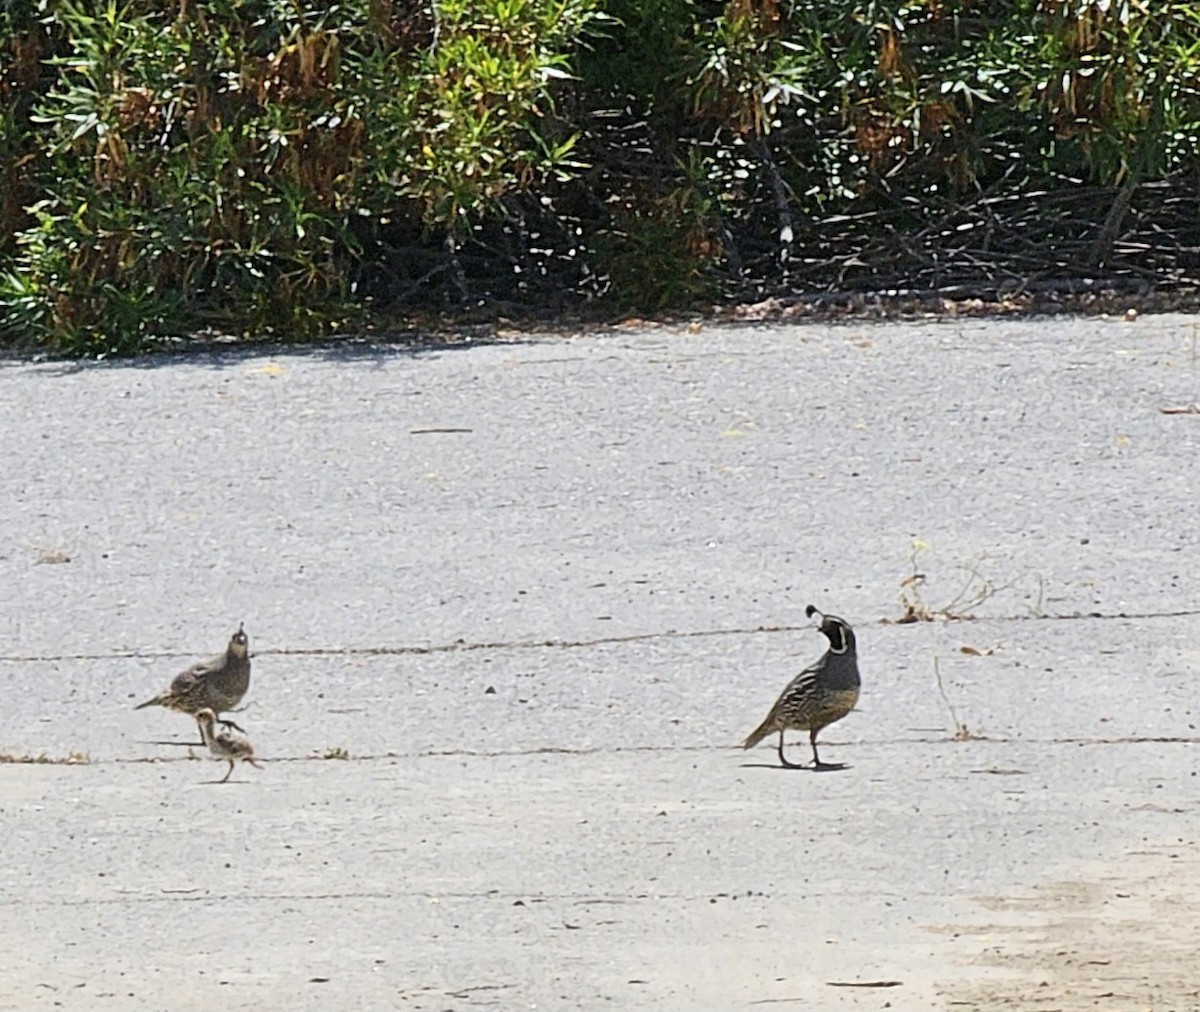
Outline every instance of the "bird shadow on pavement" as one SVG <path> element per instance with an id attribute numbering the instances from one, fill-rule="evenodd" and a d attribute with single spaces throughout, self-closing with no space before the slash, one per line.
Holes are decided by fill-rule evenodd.
<path id="1" fill-rule="evenodd" d="M 751 768 L 770 769 L 784 772 L 831 773 L 840 772 L 852 769 L 850 764 L 826 764 L 819 767 L 814 767 L 810 765 L 798 766 L 783 766 L 777 763 L 752 763 L 748 762 L 739 764 L 741 768 Z"/>

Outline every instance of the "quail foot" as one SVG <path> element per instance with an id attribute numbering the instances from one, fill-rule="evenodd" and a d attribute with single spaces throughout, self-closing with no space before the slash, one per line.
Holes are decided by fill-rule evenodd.
<path id="1" fill-rule="evenodd" d="M 237 760 L 241 760 L 261 769 L 261 764 L 255 759 L 252 745 L 245 736 L 226 729 L 216 732 L 215 727 L 216 718 L 212 709 L 202 708 L 195 715 L 203 742 L 214 756 L 228 761 L 229 768 L 224 778 L 215 783 L 223 783 L 228 781 Z"/>
<path id="2" fill-rule="evenodd" d="M 220 713 L 233 709 L 244 696 L 249 686 L 251 667 L 248 638 L 244 631 L 244 625 L 240 624 L 238 629 L 232 636 L 225 652 L 195 664 L 176 676 L 167 690 L 139 705 L 135 709 L 158 706 L 193 715 L 206 708 L 213 711 L 215 720 L 224 725 L 242 730 L 234 722 L 220 719 Z"/>
<path id="3" fill-rule="evenodd" d="M 824 655 L 789 682 L 763 722 L 746 739 L 742 747 L 749 750 L 773 732 L 779 732 L 778 754 L 782 765 L 789 768 L 802 768 L 800 764 L 789 762 L 784 753 L 784 733 L 788 730 L 808 730 L 813 754 L 813 770 L 843 769 L 845 764 L 827 764 L 820 761 L 817 748 L 817 735 L 821 729 L 847 715 L 855 706 L 859 698 L 860 678 L 857 662 L 855 634 L 847 623 L 836 616 L 824 614 L 810 604 L 806 610 L 807 617 L 820 616 L 819 631 L 828 638 L 830 646 Z"/>

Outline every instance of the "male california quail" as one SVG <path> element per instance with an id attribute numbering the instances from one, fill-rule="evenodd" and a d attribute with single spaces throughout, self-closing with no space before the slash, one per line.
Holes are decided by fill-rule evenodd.
<path id="1" fill-rule="evenodd" d="M 847 715 L 855 706 L 859 696 L 860 678 L 857 664 L 855 635 L 849 625 L 838 617 L 824 614 L 810 604 L 806 609 L 806 616 L 821 615 L 819 631 L 829 639 L 830 647 L 820 659 L 797 675 L 785 688 L 765 719 L 745 740 L 743 748 L 750 749 L 771 733 L 779 731 L 778 754 L 783 767 L 801 768 L 799 764 L 789 762 L 784 755 L 784 732 L 790 729 L 809 730 L 814 769 L 841 769 L 845 764 L 824 764 L 819 760 L 816 738 L 821 729 Z"/>
<path id="2" fill-rule="evenodd" d="M 242 735 L 224 729 L 216 733 L 214 727 L 216 718 L 213 710 L 209 708 L 201 708 L 195 715 L 203 742 L 214 756 L 229 761 L 229 770 L 219 783 L 227 782 L 232 773 L 236 761 L 240 759 L 260 769 L 261 765 L 254 757 L 253 747 L 248 739 Z"/>
<path id="3" fill-rule="evenodd" d="M 134 708 L 140 709 L 156 705 L 194 715 L 204 708 L 212 709 L 215 719 L 226 726 L 237 727 L 233 722 L 220 720 L 219 714 L 235 707 L 245 694 L 249 685 L 251 667 L 248 638 L 244 632 L 244 625 L 240 624 L 224 653 L 197 663 L 176 676 L 168 690 Z"/>

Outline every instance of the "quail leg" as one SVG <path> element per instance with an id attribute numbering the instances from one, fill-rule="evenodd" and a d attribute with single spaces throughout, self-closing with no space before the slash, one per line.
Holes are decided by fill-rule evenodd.
<path id="1" fill-rule="evenodd" d="M 812 769 L 816 771 L 827 771 L 844 769 L 847 764 L 841 763 L 823 763 L 819 758 L 816 741 L 818 729 L 814 729 L 810 731 L 810 743 L 812 747 L 813 755 L 813 764 Z"/>
<path id="2" fill-rule="evenodd" d="M 784 768 L 795 769 L 799 769 L 806 768 L 801 764 L 797 764 L 789 761 L 786 757 L 784 751 L 784 731 L 780 730 L 778 753 L 781 764 Z"/>
<path id="3" fill-rule="evenodd" d="M 247 732 L 236 723 L 234 721 L 221 718 L 217 718 L 217 722 L 226 727 L 230 727 L 236 730 L 240 733 L 244 734 Z"/>
<path id="4" fill-rule="evenodd" d="M 224 783 L 228 781 L 234 769 L 234 760 L 230 759 L 232 760 L 228 760 L 229 764 L 229 768 L 224 778 L 217 782 L 219 783 Z"/>

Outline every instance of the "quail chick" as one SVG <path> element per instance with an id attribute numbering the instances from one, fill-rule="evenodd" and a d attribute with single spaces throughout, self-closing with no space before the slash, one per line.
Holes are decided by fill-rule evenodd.
<path id="1" fill-rule="evenodd" d="M 215 731 L 216 716 L 211 708 L 201 708 L 195 715 L 203 742 L 214 756 L 228 761 L 229 768 L 224 778 L 216 782 L 221 783 L 228 781 L 237 760 L 245 761 L 260 769 L 261 765 L 254 757 L 253 747 L 248 739 L 243 735 L 224 729 L 219 732 Z"/>
<path id="2" fill-rule="evenodd" d="M 220 714 L 235 707 L 244 696 L 249 686 L 251 667 L 248 638 L 244 632 L 244 624 L 240 624 L 238 629 L 231 638 L 225 652 L 195 664 L 176 676 L 167 690 L 155 697 L 138 705 L 135 709 L 158 706 L 194 715 L 206 708 L 213 711 L 215 719 L 223 725 L 240 729 L 231 721 L 220 720 Z"/>
<path id="3" fill-rule="evenodd" d="M 765 719 L 745 740 L 742 748 L 749 749 L 774 732 L 779 731 L 778 753 L 782 766 L 801 769 L 800 764 L 789 762 L 784 753 L 784 731 L 789 730 L 808 730 L 812 749 L 814 769 L 841 769 L 845 764 L 824 764 L 819 759 L 816 738 L 821 729 L 847 715 L 858 702 L 860 687 L 860 677 L 857 663 L 855 634 L 842 618 L 822 613 L 810 604 L 805 611 L 808 618 L 818 614 L 822 619 L 818 630 L 828 638 L 830 647 L 822 657 L 795 677 L 785 688 Z"/>

